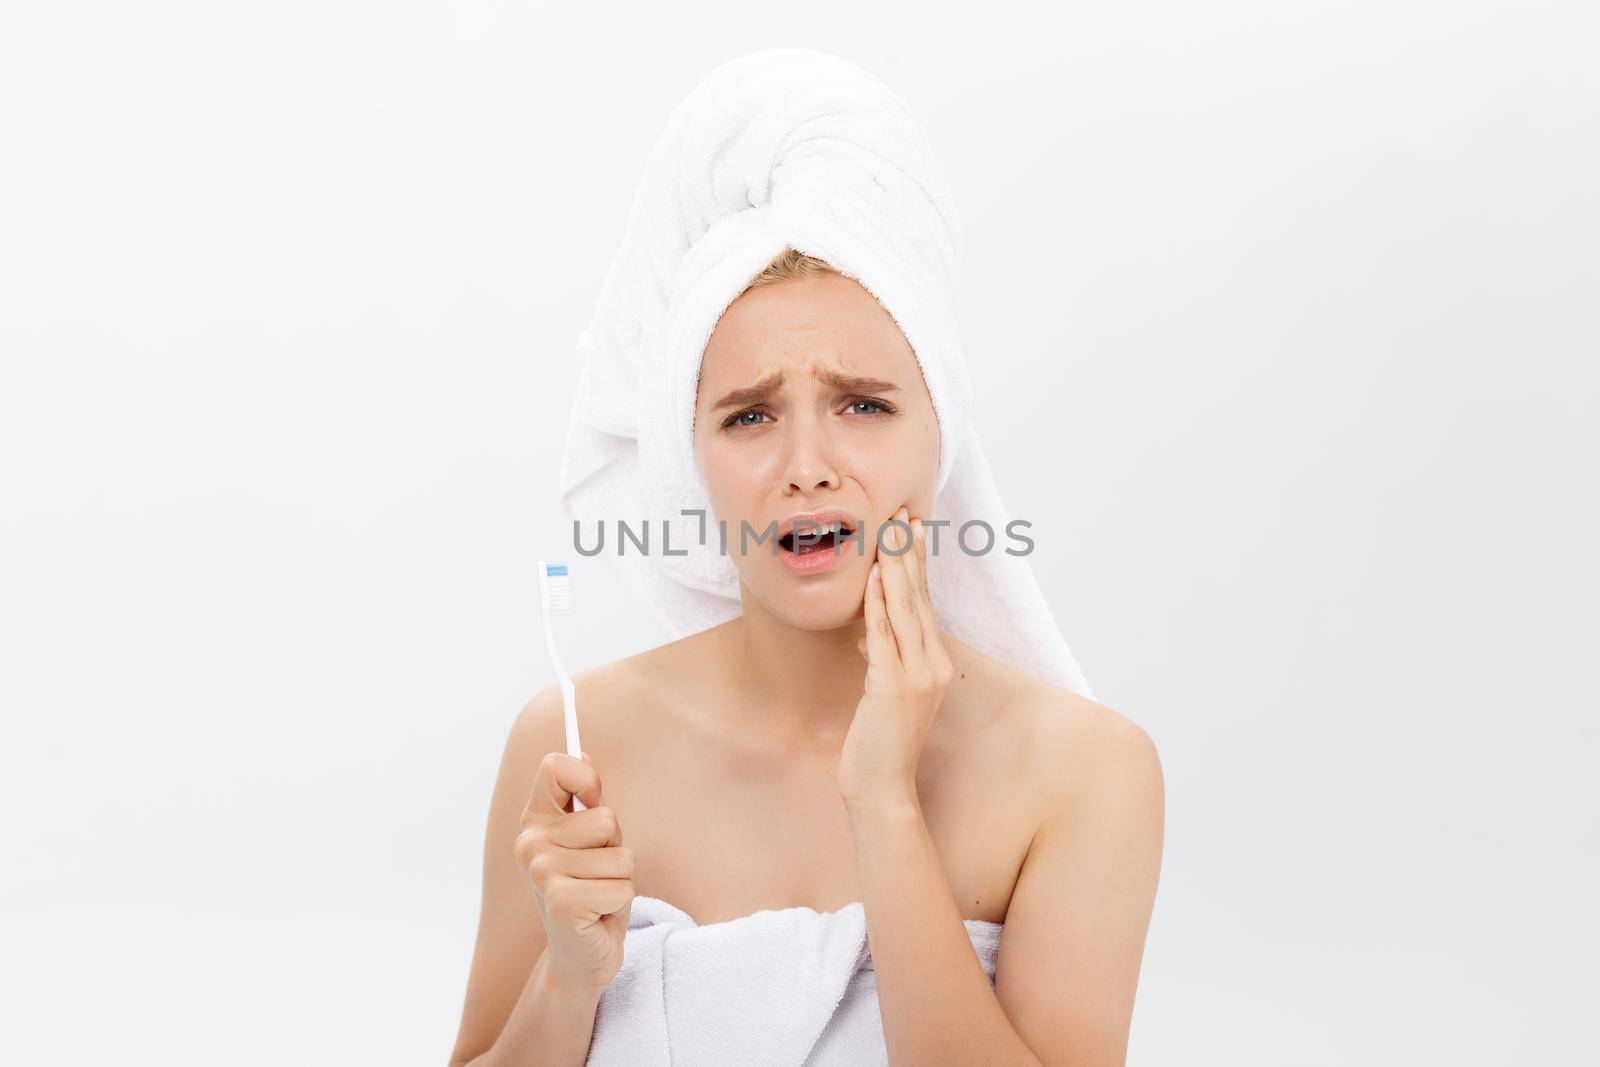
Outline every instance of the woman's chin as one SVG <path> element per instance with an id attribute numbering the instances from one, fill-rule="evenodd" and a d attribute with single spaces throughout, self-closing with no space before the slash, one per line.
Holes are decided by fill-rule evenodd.
<path id="1" fill-rule="evenodd" d="M 860 610 L 852 611 L 848 609 L 829 613 L 812 612 L 802 613 L 795 612 L 778 613 L 776 617 L 794 629 L 815 632 L 824 632 L 842 629 L 850 626 L 860 619 Z"/>
<path id="2" fill-rule="evenodd" d="M 779 621 L 797 629 L 812 631 L 834 630 L 851 625 L 861 618 L 864 589 L 851 590 L 843 583 L 830 583 L 826 586 L 804 583 L 798 589 L 791 579 L 774 588 L 770 584 L 758 597 L 767 613 Z"/>

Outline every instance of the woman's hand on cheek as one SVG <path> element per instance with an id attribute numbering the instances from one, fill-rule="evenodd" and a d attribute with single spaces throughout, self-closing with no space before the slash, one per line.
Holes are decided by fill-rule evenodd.
<path id="1" fill-rule="evenodd" d="M 902 552 L 907 532 L 894 525 L 884 537 L 889 552 L 880 552 L 868 579 L 864 600 L 866 673 L 864 693 L 844 742 L 838 770 L 838 786 L 848 806 L 886 801 L 916 800 L 916 772 L 925 740 L 953 675 L 953 668 L 942 642 L 928 589 L 926 537 L 918 520 L 913 548 Z M 904 507 L 893 517 L 904 523 L 911 522 Z"/>

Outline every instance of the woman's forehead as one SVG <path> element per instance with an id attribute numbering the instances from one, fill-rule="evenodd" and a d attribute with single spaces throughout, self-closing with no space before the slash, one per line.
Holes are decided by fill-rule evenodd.
<path id="1" fill-rule="evenodd" d="M 895 322 L 874 297 L 854 281 L 837 275 L 797 280 L 751 289 L 736 299 L 719 320 L 702 356 L 701 380 L 756 379 L 778 369 L 794 380 L 824 371 L 860 374 L 891 372 L 901 374 L 917 369 L 914 353 Z"/>
<path id="2" fill-rule="evenodd" d="M 708 356 L 701 369 L 701 389 L 765 386 L 770 389 L 816 384 L 842 387 L 851 379 L 869 379 L 906 388 L 920 379 L 920 370 L 911 354 L 862 348 L 845 351 L 815 349 L 802 351 L 788 350 L 744 351 L 726 358 Z"/>

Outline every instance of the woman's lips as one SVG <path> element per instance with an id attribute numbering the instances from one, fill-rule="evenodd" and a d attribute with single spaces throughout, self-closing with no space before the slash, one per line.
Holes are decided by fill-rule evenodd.
<path id="1" fill-rule="evenodd" d="M 792 551 L 779 544 L 778 554 L 784 566 L 796 575 L 809 575 L 829 569 L 839 564 L 844 553 L 851 550 L 852 541 L 840 541 L 830 536 L 807 547 L 807 551 Z"/>

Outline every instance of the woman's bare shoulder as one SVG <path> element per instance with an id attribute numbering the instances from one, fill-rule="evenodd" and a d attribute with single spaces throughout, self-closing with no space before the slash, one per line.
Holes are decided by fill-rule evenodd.
<path id="1" fill-rule="evenodd" d="M 1018 691 L 1013 708 L 1032 764 L 1030 777 L 1041 785 L 1039 794 L 1045 805 L 1041 815 L 1046 818 L 1073 809 L 1091 808 L 1109 791 L 1131 791 L 1155 795 L 1162 793 L 1162 770 L 1156 745 L 1146 730 L 1129 717 L 1097 701 L 1039 679 L 1031 679 Z"/>
<path id="2" fill-rule="evenodd" d="M 1017 691 L 1015 705 L 1038 733 L 1038 738 L 1059 745 L 1074 745 L 1088 750 L 1089 755 L 1102 748 L 1151 743 L 1147 732 L 1131 718 L 1095 700 L 1040 679 L 1029 678 Z"/>
<path id="3" fill-rule="evenodd" d="M 580 746 L 599 762 L 604 754 L 614 760 L 622 758 L 656 727 L 660 725 L 673 706 L 672 695 L 683 690 L 686 663 L 691 663 L 708 638 L 704 631 L 610 661 L 573 672 Z M 566 750 L 565 714 L 559 685 L 552 681 L 532 696 L 520 710 L 512 729 L 512 743 L 532 756 L 534 764 L 545 752 Z"/>
<path id="4" fill-rule="evenodd" d="M 968 724 L 980 731 L 966 736 L 983 738 L 998 752 L 1003 752 L 1008 768 L 1037 801 L 1040 819 L 1068 804 L 1090 801 L 1098 783 L 1131 776 L 1142 779 L 1146 786 L 1160 778 L 1159 758 L 1149 734 L 1131 718 L 1099 702 L 1043 680 L 958 641 L 961 663 L 969 676 L 961 682 L 979 694 L 1000 694 L 997 698 L 964 701 L 972 709 L 983 709 Z"/>

